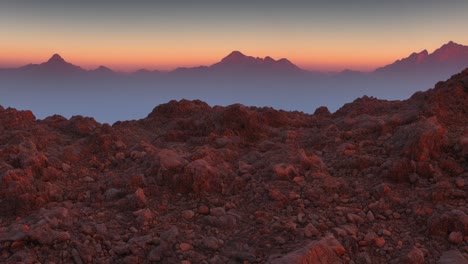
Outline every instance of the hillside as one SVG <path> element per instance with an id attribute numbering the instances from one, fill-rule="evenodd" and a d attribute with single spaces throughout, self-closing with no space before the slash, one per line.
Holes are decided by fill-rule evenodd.
<path id="1" fill-rule="evenodd" d="M 319 263 L 400 263 L 466 263 L 468 255 L 468 161 L 468 69 L 426 91 L 417 93 L 405 101 L 387 101 L 365 96 L 345 105 L 332 115 L 324 106 L 309 114 L 237 105 L 212 107 L 201 101 L 172 101 L 158 106 L 145 118 L 134 121 L 117 122 L 113 125 L 101 124 L 91 118 L 76 116 L 69 119 L 56 115 L 39 121 L 32 112 L 0 107 L 0 262 L 9 263 L 219 263 Z"/>

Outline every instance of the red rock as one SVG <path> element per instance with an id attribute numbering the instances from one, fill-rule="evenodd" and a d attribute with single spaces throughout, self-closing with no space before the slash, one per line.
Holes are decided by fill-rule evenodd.
<path id="1" fill-rule="evenodd" d="M 424 254 L 419 248 L 415 247 L 413 247 L 406 255 L 402 257 L 402 263 L 407 264 L 423 264 L 425 263 L 425 259 Z"/>
<path id="2" fill-rule="evenodd" d="M 378 247 L 380 248 L 384 246 L 386 242 L 384 238 L 382 237 L 377 237 L 375 238 L 374 239 L 374 244 Z"/>
<path id="3" fill-rule="evenodd" d="M 144 189 L 138 188 L 134 194 L 134 199 L 137 207 L 142 208 L 146 206 L 147 202 L 146 196 L 145 195 L 143 190 Z"/>
<path id="4" fill-rule="evenodd" d="M 367 214 L 366 215 L 367 220 L 371 222 L 373 222 L 375 220 L 375 216 L 374 215 L 372 212 L 372 211 L 369 210 Z"/>
<path id="5" fill-rule="evenodd" d="M 367 232 L 367 233 L 364 238 L 365 241 L 369 243 L 369 242 L 373 241 L 377 238 L 377 234 L 375 233 L 376 232 L 371 231 Z"/>
<path id="6" fill-rule="evenodd" d="M 451 243 L 455 244 L 459 244 L 463 242 L 463 234 L 460 232 L 451 232 L 449 235 L 448 239 Z"/>
<path id="7" fill-rule="evenodd" d="M 456 178 L 455 181 L 455 185 L 459 188 L 463 188 L 465 185 L 465 180 L 462 178 Z"/>
<path id="8" fill-rule="evenodd" d="M 217 250 L 221 246 L 219 242 L 215 237 L 211 236 L 207 237 L 204 237 L 202 241 L 203 248 L 204 247 L 208 249 L 215 250 Z"/>
<path id="9" fill-rule="evenodd" d="M 309 223 L 304 229 L 305 236 L 309 238 L 315 236 L 319 236 L 320 234 L 320 233 L 317 229 L 313 224 Z"/>
<path id="10" fill-rule="evenodd" d="M 214 216 L 221 216 L 226 214 L 225 209 L 222 207 L 217 207 L 215 208 L 211 208 L 210 210 L 210 214 Z"/>
<path id="11" fill-rule="evenodd" d="M 440 215 L 435 215 L 431 216 L 428 220 L 428 230 L 430 235 L 444 236 L 450 232 L 460 232 L 464 234 L 468 232 L 468 216 L 463 211 L 457 210 L 453 210 Z"/>
<path id="12" fill-rule="evenodd" d="M 193 218 L 195 214 L 192 210 L 184 210 L 181 214 L 184 219 L 188 220 Z"/>
<path id="13" fill-rule="evenodd" d="M 272 169 L 273 173 L 277 179 L 282 180 L 290 180 L 294 178 L 294 177 L 298 175 L 297 169 L 293 166 L 286 164 L 276 164 L 278 165 L 274 165 Z"/>
<path id="14" fill-rule="evenodd" d="M 16 250 L 24 247 L 25 246 L 25 242 L 23 241 L 16 241 L 12 242 L 12 243 L 10 247 L 12 250 Z"/>
<path id="15" fill-rule="evenodd" d="M 287 200 L 286 196 L 280 192 L 281 191 L 275 189 L 271 189 L 269 192 L 269 196 L 271 200 L 276 201 L 282 201 Z"/>
<path id="16" fill-rule="evenodd" d="M 68 172 L 71 168 L 71 166 L 70 165 L 66 163 L 62 163 L 62 166 L 61 167 L 64 172 Z"/>
<path id="17" fill-rule="evenodd" d="M 437 264 L 468 264 L 468 260 L 457 250 L 450 250 L 445 252 L 444 252 L 437 262 Z"/>
<path id="18" fill-rule="evenodd" d="M 421 161 L 426 161 L 437 156 L 441 147 L 445 144 L 446 138 L 446 131 L 444 127 L 442 127 L 438 121 L 437 117 L 432 117 L 430 118 L 425 118 L 418 122 L 402 127 L 396 131 L 392 139 L 396 151 L 401 151 L 401 153 L 414 160 Z"/>
<path id="19" fill-rule="evenodd" d="M 175 226 L 171 226 L 170 228 L 162 232 L 160 236 L 161 240 L 162 240 L 168 243 L 173 244 L 176 242 L 180 234 L 179 229 Z"/>
<path id="20" fill-rule="evenodd" d="M 210 192 L 217 192 L 221 191 L 221 185 L 220 178 L 219 174 L 216 169 L 209 165 L 206 161 L 202 159 L 197 160 L 192 162 L 188 164 L 185 168 L 186 173 L 190 175 L 193 180 L 193 190 L 195 193 Z M 192 184 L 189 180 L 186 184 Z"/>
<path id="21" fill-rule="evenodd" d="M 271 259 L 269 263 L 275 264 L 290 263 L 343 263 L 343 260 L 339 256 L 346 252 L 342 245 L 333 237 L 329 236 L 320 240 L 310 242 L 302 248 L 287 254 L 279 258 Z"/>
<path id="22" fill-rule="evenodd" d="M 187 251 L 192 249 L 193 248 L 191 244 L 185 243 L 180 243 L 179 247 L 181 251 Z"/>
<path id="23" fill-rule="evenodd" d="M 57 115 L 37 121 L 32 113 L 0 108 L 0 263 L 69 262 L 137 263 L 141 262 L 178 263 L 185 260 L 195 263 L 265 263 L 279 261 L 286 263 L 297 261 L 348 263 L 422 263 L 439 259 L 439 263 L 464 263 L 460 252 L 442 253 L 444 249 L 463 246 L 468 236 L 468 219 L 466 207 L 466 174 L 468 106 L 468 70 L 428 91 L 417 93 L 406 101 L 385 101 L 367 97 L 360 98 L 332 114 L 320 108 L 315 115 L 238 105 L 211 107 L 200 101 L 175 101 L 157 107 L 147 118 L 110 125 L 97 123 L 91 118 L 75 117 L 70 120 Z M 340 241 L 332 237 L 321 236 L 336 233 Z"/>
<path id="24" fill-rule="evenodd" d="M 354 214 L 347 214 L 347 219 L 352 223 L 359 224 L 363 224 L 365 222 L 363 218 L 358 215 Z"/>
<path id="25" fill-rule="evenodd" d="M 206 205 L 201 205 L 198 209 L 198 213 L 201 214 L 209 214 L 210 210 Z"/>

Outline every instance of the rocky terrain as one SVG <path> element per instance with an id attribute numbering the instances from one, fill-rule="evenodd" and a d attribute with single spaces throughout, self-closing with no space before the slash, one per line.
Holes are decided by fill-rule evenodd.
<path id="1" fill-rule="evenodd" d="M 173 101 L 156 107 L 145 119 L 100 125 L 93 118 L 52 116 L 42 120 L 36 119 L 32 112 L 0 108 L 0 262 L 5 263 L 351 263 L 468 263 L 468 69 L 425 92 L 418 92 L 406 101 L 385 101 L 367 97 L 357 99 L 332 114 L 323 106 L 312 115 L 236 105 L 212 108 L 202 101 Z"/>

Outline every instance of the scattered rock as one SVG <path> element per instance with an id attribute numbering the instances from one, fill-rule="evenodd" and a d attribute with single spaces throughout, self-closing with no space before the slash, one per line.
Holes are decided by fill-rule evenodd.
<path id="1" fill-rule="evenodd" d="M 437 262 L 437 264 L 468 264 L 468 260 L 457 250 L 450 250 L 445 252 L 444 252 Z"/>
<path id="2" fill-rule="evenodd" d="M 208 249 L 215 250 L 219 249 L 220 245 L 219 241 L 215 237 L 211 236 L 207 237 L 204 237 L 202 241 L 203 248 L 204 247 Z"/>
<path id="3" fill-rule="evenodd" d="M 193 218 L 195 214 L 192 210 L 184 210 L 181 214 L 184 219 L 188 220 Z"/>
<path id="4" fill-rule="evenodd" d="M 412 249 L 408 251 L 408 252 L 402 259 L 402 263 L 409 264 L 423 264 L 425 263 L 425 259 L 424 254 L 419 248 L 415 247 L 412 248 Z"/>
<path id="5" fill-rule="evenodd" d="M 352 214 L 347 214 L 347 218 L 351 223 L 358 224 L 363 224 L 365 222 L 363 218 L 361 216 L 354 214 L 350 213 Z"/>
<path id="6" fill-rule="evenodd" d="M 465 185 L 465 180 L 462 178 L 456 178 L 455 181 L 455 185 L 459 188 L 463 188 Z"/>
<path id="7" fill-rule="evenodd" d="M 138 188 L 134 194 L 134 197 L 136 205 L 138 208 L 142 208 L 146 207 L 147 203 L 147 200 L 143 190 L 144 189 Z"/>
<path id="8" fill-rule="evenodd" d="M 160 236 L 161 240 L 165 241 L 165 242 L 173 244 L 177 241 L 177 237 L 179 236 L 179 230 L 176 226 L 172 226 L 167 230 L 163 231 Z"/>
<path id="9" fill-rule="evenodd" d="M 451 232 L 449 235 L 448 239 L 451 243 L 455 244 L 459 244 L 463 242 L 463 234 L 460 232 Z"/>
<path id="10" fill-rule="evenodd" d="M 192 245 L 187 243 L 180 243 L 179 247 L 181 251 L 187 251 L 192 249 Z"/>
<path id="11" fill-rule="evenodd" d="M 343 260 L 339 257 L 346 252 L 343 246 L 334 237 L 330 236 L 319 240 L 310 242 L 304 247 L 292 252 L 285 255 L 279 258 L 270 259 L 269 263 L 275 264 L 298 263 L 343 263 Z"/>
<path id="12" fill-rule="evenodd" d="M 77 116 L 70 119 L 55 115 L 38 121 L 30 111 L 0 108 L 0 263 L 32 263 L 36 262 L 65 263 L 262 263 L 433 263 L 466 263 L 466 244 L 468 233 L 467 187 L 468 125 L 468 69 L 425 92 L 418 92 L 405 101 L 386 101 L 368 97 L 359 98 L 331 114 L 326 108 L 318 108 L 314 115 L 238 105 L 212 107 L 200 101 L 173 101 L 156 107 L 146 118 L 109 124 L 98 124 L 94 119 Z"/>

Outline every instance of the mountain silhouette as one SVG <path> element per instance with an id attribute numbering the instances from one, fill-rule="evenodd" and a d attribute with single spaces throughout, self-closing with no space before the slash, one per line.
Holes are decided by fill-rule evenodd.
<path id="1" fill-rule="evenodd" d="M 440 48 L 434 51 L 430 57 L 427 59 L 432 60 L 433 60 L 437 62 L 461 62 L 465 63 L 465 67 L 467 65 L 466 61 L 468 60 L 468 46 L 466 46 L 459 44 L 455 43 L 451 40 L 450 42 L 444 45 Z"/>
<path id="2" fill-rule="evenodd" d="M 19 71 L 25 72 L 29 72 L 43 74 L 61 74 L 82 73 L 86 71 L 80 67 L 70 63 L 66 61 L 58 54 L 54 54 L 49 60 L 43 63 L 39 64 L 31 64 L 18 68 Z"/>
<path id="3" fill-rule="evenodd" d="M 375 71 L 376 73 L 397 74 L 407 73 L 410 74 L 441 74 L 452 73 L 460 71 L 468 66 L 468 47 L 451 41 L 432 52 L 430 55 L 426 49 L 418 53 L 413 53 L 409 56 L 400 60 L 398 60 L 393 63 L 380 68 Z"/>
<path id="4" fill-rule="evenodd" d="M 230 71 L 237 72 L 276 72 L 274 73 L 283 72 L 287 73 L 296 72 L 300 72 L 304 71 L 288 60 L 284 58 L 276 60 L 268 56 L 264 58 L 249 56 L 245 55 L 239 51 L 233 51 L 219 62 L 212 65 L 210 67 L 211 70 L 226 72 Z"/>
<path id="5" fill-rule="evenodd" d="M 102 65 L 97 68 L 93 70 L 89 71 L 96 75 L 113 75 L 118 73 L 116 72 L 115 72 L 111 69 L 105 66 L 102 66 Z"/>
<path id="6" fill-rule="evenodd" d="M 77 114 L 92 115 L 105 122 L 112 122 L 115 116 L 131 119 L 143 116 L 153 104 L 175 99 L 201 99 L 212 105 L 226 105 L 237 103 L 262 107 L 267 106 L 285 110 L 294 110 L 312 113 L 317 107 L 326 106 L 332 112 L 348 102 L 365 95 L 391 100 L 405 99 L 413 93 L 431 88 L 434 83 L 446 79 L 468 66 L 468 47 L 452 42 L 448 42 L 430 54 L 427 50 L 412 53 L 407 57 L 396 61 L 373 72 L 366 73 L 348 70 L 337 73 L 322 73 L 303 70 L 287 59 L 275 59 L 269 56 L 261 58 L 246 55 L 239 51 L 233 51 L 212 65 L 178 69 L 171 71 L 155 71 L 143 69 L 132 73 L 123 73 L 114 71 L 104 66 L 91 70 L 85 70 L 67 61 L 57 53 L 41 64 L 30 64 L 19 68 L 7 69 L 0 69 L 0 104 L 20 108 L 35 110 L 42 117 L 58 112 L 66 116 L 71 116 Z"/>
<path id="7" fill-rule="evenodd" d="M 468 66 L 468 47 L 451 41 L 430 53 L 426 50 L 419 52 L 415 52 L 404 58 L 397 60 L 393 63 L 379 68 L 372 72 L 378 75 L 387 74 L 433 74 L 446 76 L 451 73 L 460 71 Z M 284 58 L 276 60 L 269 56 L 263 58 L 250 56 L 246 55 L 239 51 L 233 51 L 218 62 L 210 66 L 182 67 L 169 72 L 175 74 L 194 74 L 217 73 L 233 73 L 237 74 L 246 73 L 250 74 L 263 73 L 270 73 L 274 74 L 283 73 L 307 73 L 315 75 L 330 76 L 330 74 L 309 71 L 302 69 L 287 59 Z M 29 64 L 18 68 L 4 69 L 0 69 L 4 72 L 23 73 L 59 74 L 70 73 L 82 73 L 91 72 L 94 74 L 120 74 L 107 67 L 101 66 L 93 70 L 86 70 L 78 66 L 68 62 L 58 54 L 54 54 L 48 61 L 38 64 Z M 132 73 L 133 75 L 160 76 L 163 72 L 156 70 L 141 69 Z M 361 75 L 359 71 L 345 70 L 331 75 L 340 76 Z"/>

